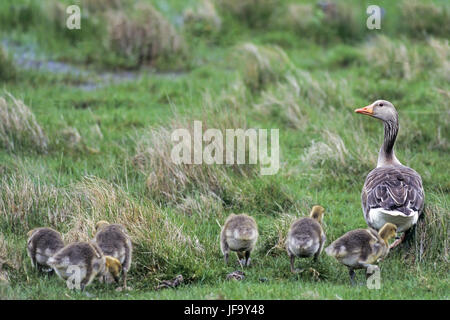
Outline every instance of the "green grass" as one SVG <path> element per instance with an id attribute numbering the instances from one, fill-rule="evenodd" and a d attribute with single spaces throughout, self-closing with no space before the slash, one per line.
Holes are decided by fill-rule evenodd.
<path id="1" fill-rule="evenodd" d="M 339 19 L 328 25 L 312 0 L 314 16 L 300 27 L 285 17 L 287 4 L 304 2 L 283 1 L 264 24 L 268 10 L 252 11 L 249 23 L 229 9 L 216 6 L 223 28 L 211 32 L 207 22 L 185 27 L 180 21 L 186 8 L 194 8 L 200 1 L 148 1 L 172 24 L 187 43 L 186 52 L 174 55 L 172 63 L 136 63 L 109 51 L 105 26 L 97 28 L 102 16 L 83 18 L 81 33 L 73 33 L 49 22 L 46 10 L 36 0 L 7 1 L 0 3 L 0 39 L 32 47 L 38 59 L 55 60 L 89 72 L 89 76 L 24 69 L 19 65 L 11 66 L 12 53 L 0 56 L 0 97 L 10 93 L 29 108 L 48 139 L 45 150 L 36 145 L 27 126 L 17 126 L 7 132 L 7 138 L 14 142 L 14 148 L 0 147 L 0 264 L 0 298 L 10 299 L 449 299 L 448 227 L 450 207 L 449 106 L 449 68 L 448 23 L 439 22 L 449 6 L 443 1 L 425 1 L 427 16 L 423 21 L 400 19 L 405 4 L 379 1 L 388 13 L 380 31 L 365 29 L 365 2 L 341 2 L 354 10 L 354 22 L 344 26 Z M 351 229 L 366 227 L 360 204 L 360 194 L 365 176 L 375 165 L 383 130 L 380 122 L 354 114 L 353 110 L 380 98 L 392 101 L 400 113 L 400 132 L 396 145 L 396 157 L 422 175 L 426 196 L 426 210 L 412 246 L 394 251 L 381 263 L 381 290 L 370 290 L 364 285 L 350 287 L 346 268 L 323 253 L 317 266 L 307 259 L 295 261 L 298 266 L 316 268 L 321 273 L 317 281 L 308 273 L 292 276 L 283 243 L 290 222 L 294 217 L 305 216 L 315 203 L 326 208 L 324 220 L 328 243 Z M 134 251 L 129 283 L 133 290 L 125 294 L 97 282 L 86 289 L 93 297 L 68 289 L 60 279 L 32 270 L 26 252 L 26 234 L 29 229 L 40 226 L 51 226 L 61 232 L 67 242 L 92 238 L 95 222 L 104 219 L 125 224 L 133 240 Z M 166 150 L 171 150 L 169 133 L 177 126 L 191 126 L 194 119 L 201 120 L 210 128 L 279 128 L 281 169 L 275 176 L 260 176 L 258 166 L 172 166 Z M 219 244 L 220 227 L 231 212 L 245 212 L 255 217 L 259 227 L 260 238 L 243 282 L 225 281 L 226 275 L 239 267 L 232 258 L 230 266 L 224 266 Z M 141 73 L 141 78 L 111 83 L 100 79 L 103 71 L 131 69 Z M 179 288 L 154 291 L 160 280 L 171 279 L 181 273 L 186 281 Z M 265 65 L 240 50 L 245 43 L 251 43 L 269 63 Z M 91 81 L 102 85 L 83 91 L 83 85 Z M 128 1 L 122 1 L 127 12 L 134 10 Z M 358 282 L 364 283 L 364 275 L 359 271 Z"/>

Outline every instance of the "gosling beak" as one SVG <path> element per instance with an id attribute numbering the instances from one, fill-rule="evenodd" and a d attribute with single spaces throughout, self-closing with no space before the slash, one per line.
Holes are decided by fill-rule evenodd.
<path id="1" fill-rule="evenodd" d="M 358 113 L 368 115 L 373 115 L 373 106 L 371 105 L 369 105 L 363 108 L 355 109 L 355 112 Z"/>

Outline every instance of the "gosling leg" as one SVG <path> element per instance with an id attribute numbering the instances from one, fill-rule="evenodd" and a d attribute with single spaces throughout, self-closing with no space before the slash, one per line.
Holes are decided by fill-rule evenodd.
<path id="1" fill-rule="evenodd" d="M 245 266 L 245 256 L 244 252 L 237 251 L 238 261 L 241 267 Z"/>
<path id="2" fill-rule="evenodd" d="M 127 271 L 124 271 L 123 274 L 123 287 L 125 291 L 127 288 Z"/>
<path id="3" fill-rule="evenodd" d="M 250 251 L 246 251 L 245 254 L 245 266 L 249 266 L 250 262 L 250 253 L 251 253 Z"/>
<path id="4" fill-rule="evenodd" d="M 295 266 L 294 268 L 295 257 L 294 255 L 290 255 L 290 265 L 291 271 L 292 273 L 296 273 Z"/>
<path id="5" fill-rule="evenodd" d="M 320 251 L 318 251 L 318 252 L 314 254 L 313 262 L 316 263 L 317 263 L 319 259 Z"/>
<path id="6" fill-rule="evenodd" d="M 227 250 L 224 254 L 224 260 L 226 266 L 228 263 L 229 256 L 229 252 Z"/>
<path id="7" fill-rule="evenodd" d="M 355 271 L 353 269 L 349 269 L 349 273 L 351 285 L 354 286 L 355 286 L 354 278 L 355 276 Z"/>

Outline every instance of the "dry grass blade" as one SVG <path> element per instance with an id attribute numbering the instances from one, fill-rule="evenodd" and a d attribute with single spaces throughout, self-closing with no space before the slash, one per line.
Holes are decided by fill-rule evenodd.
<path id="1" fill-rule="evenodd" d="M 283 79 L 287 71 L 294 68 L 292 63 L 284 51 L 279 46 L 258 46 L 252 43 L 245 43 L 236 47 L 235 51 L 233 53 L 233 57 L 239 63 L 245 85 L 253 91 L 260 90 L 270 83 L 274 83 Z"/>
<path id="2" fill-rule="evenodd" d="M 40 152 L 45 152 L 48 148 L 48 139 L 40 125 L 37 122 L 34 115 L 31 111 L 22 101 L 15 98 L 11 94 L 7 93 L 6 97 L 0 97 L 0 142 L 4 148 L 8 149 L 13 151 L 20 148 L 32 148 Z"/>
<path id="3" fill-rule="evenodd" d="M 109 39 L 111 48 L 120 55 L 132 60 L 138 65 L 145 64 L 153 65 L 157 64 L 158 60 L 167 59 L 176 55 L 183 54 L 185 47 L 184 41 L 167 19 L 150 4 L 138 2 L 132 13 L 127 13 L 123 11 L 109 11 L 106 15 L 108 25 Z"/>

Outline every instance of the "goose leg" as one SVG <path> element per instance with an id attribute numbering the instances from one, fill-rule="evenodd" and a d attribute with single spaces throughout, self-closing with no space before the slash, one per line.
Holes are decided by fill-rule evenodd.
<path id="1" fill-rule="evenodd" d="M 409 229 L 406 232 L 405 230 L 405 235 L 404 240 L 406 247 L 409 248 L 413 242 L 413 241 L 415 237 L 416 229 L 416 225 L 415 225 Z"/>
<path id="2" fill-rule="evenodd" d="M 395 241 L 390 245 L 389 249 L 393 249 L 400 245 L 404 240 L 405 238 L 406 232 L 404 232 L 400 238 Z"/>

